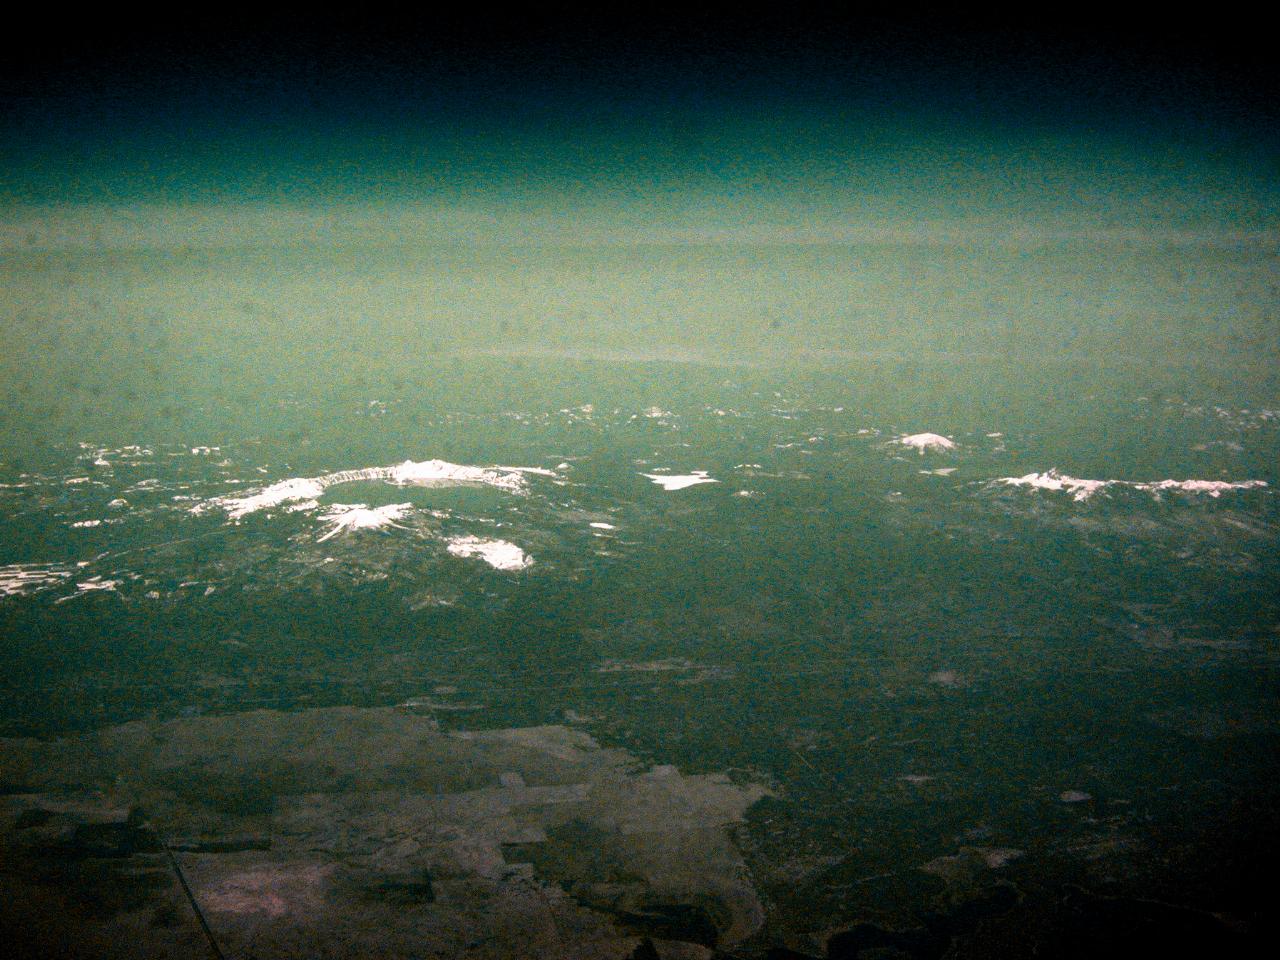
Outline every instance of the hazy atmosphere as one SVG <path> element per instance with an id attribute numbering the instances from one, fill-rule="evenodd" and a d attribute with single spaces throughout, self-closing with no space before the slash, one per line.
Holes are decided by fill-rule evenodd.
<path id="1" fill-rule="evenodd" d="M 141 24 L 107 16 L 4 40 L 0 130 L 0 933 L 22 957 L 922 958 L 1263 955 L 1272 941 L 1280 662 L 1280 97 L 1257 23 L 1035 23 L 948 17 L 669 22 L 498 16 L 487 19 Z"/>

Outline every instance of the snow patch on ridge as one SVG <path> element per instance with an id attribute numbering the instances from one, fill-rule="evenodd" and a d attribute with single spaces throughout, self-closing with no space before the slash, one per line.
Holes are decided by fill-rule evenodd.
<path id="1" fill-rule="evenodd" d="M 521 548 L 509 542 L 495 539 L 486 539 L 470 535 L 451 538 L 446 549 L 451 555 L 464 558 L 476 557 L 482 559 L 495 569 L 508 571 L 524 569 L 532 565 L 533 561 Z"/>
<path id="2" fill-rule="evenodd" d="M 397 522 L 413 509 L 410 503 L 400 503 L 371 508 L 364 504 L 333 504 L 321 518 L 330 528 L 317 542 L 324 542 L 343 532 L 366 529 L 378 529 L 386 527 L 409 529 Z"/>
<path id="3" fill-rule="evenodd" d="M 641 475 L 661 486 L 668 491 L 676 491 L 700 484 L 720 482 L 709 476 L 706 470 L 696 470 L 686 475 L 651 474 L 646 473 Z"/>
<path id="4" fill-rule="evenodd" d="M 488 485 L 511 493 L 524 493 L 526 488 L 525 474 L 555 477 L 554 471 L 533 467 L 511 467 L 505 466 L 483 467 L 456 464 L 437 459 L 419 462 L 408 460 L 396 465 L 340 471 L 316 477 L 290 478 L 271 485 L 249 496 L 237 497 L 223 496 L 197 505 L 192 512 L 203 512 L 213 506 L 221 507 L 234 522 L 254 512 L 288 503 L 316 501 L 327 488 L 343 483 L 380 480 L 398 486 Z"/>
<path id="5" fill-rule="evenodd" d="M 56 585 L 71 576 L 71 569 L 55 564 L 25 563 L 0 566 L 0 599 L 35 592 Z"/>
<path id="6" fill-rule="evenodd" d="M 1189 479 L 1181 481 L 1167 479 L 1162 481 L 1132 484 L 1135 488 L 1157 493 L 1167 490 L 1178 490 L 1191 493 L 1205 493 L 1214 498 L 1219 497 L 1223 492 L 1268 487 L 1267 482 L 1262 480 L 1252 480 L 1233 482 Z"/>
<path id="7" fill-rule="evenodd" d="M 323 494 L 324 486 L 318 478 L 290 478 L 272 485 L 252 495 L 245 497 L 221 497 L 195 506 L 192 512 L 202 512 L 211 505 L 223 507 L 232 521 L 237 521 L 249 514 L 283 504 L 299 501 L 314 501 Z"/>
<path id="8" fill-rule="evenodd" d="M 1083 501 L 1112 486 L 1121 486 L 1152 493 L 1158 496 L 1161 492 L 1175 490 L 1190 493 L 1203 493 L 1215 498 L 1228 491 L 1252 489 L 1267 487 L 1266 481 L 1260 480 L 1235 481 L 1185 480 L 1167 480 L 1147 482 L 1087 479 L 1076 478 L 1062 473 L 1055 468 L 1042 473 L 1032 473 L 1019 477 L 999 478 L 991 482 L 1006 485 L 1070 493 L 1074 501 Z"/>
<path id="9" fill-rule="evenodd" d="M 1114 481 L 1081 479 L 1062 474 L 1055 469 L 1040 473 L 1031 473 L 1021 477 L 999 478 L 992 482 L 1007 485 L 1070 493 L 1075 501 L 1084 501 Z"/>
<path id="10" fill-rule="evenodd" d="M 900 445 L 916 449 L 922 455 L 928 450 L 954 450 L 958 448 L 955 442 L 948 438 L 939 434 L 927 432 L 913 435 L 907 435 L 897 438 L 894 442 Z"/>
<path id="11" fill-rule="evenodd" d="M 77 592 L 60 598 L 54 602 L 58 604 L 89 594 L 99 592 L 116 592 L 117 587 L 124 582 L 118 579 L 108 579 L 98 575 L 76 583 Z"/>

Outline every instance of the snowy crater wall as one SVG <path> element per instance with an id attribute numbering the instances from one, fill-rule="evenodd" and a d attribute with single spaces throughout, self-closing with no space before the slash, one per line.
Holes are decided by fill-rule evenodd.
<path id="1" fill-rule="evenodd" d="M 433 486 L 472 485 L 489 486 L 512 493 L 523 494 L 527 489 L 526 474 L 557 476 L 554 472 L 543 468 L 498 466 L 484 467 L 455 464 L 444 460 L 435 459 L 419 462 L 408 460 L 393 466 L 363 468 L 336 472 L 314 477 L 288 478 L 247 496 L 215 498 L 193 507 L 193 512 L 203 512 L 214 506 L 223 509 L 231 520 L 238 520 L 254 512 L 286 504 L 296 504 L 303 508 L 312 507 L 327 488 L 344 483 L 363 481 L 380 481 L 399 486 Z"/>

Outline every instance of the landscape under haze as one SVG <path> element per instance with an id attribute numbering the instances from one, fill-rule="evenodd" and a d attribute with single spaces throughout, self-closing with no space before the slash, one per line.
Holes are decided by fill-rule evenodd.
<path id="1" fill-rule="evenodd" d="M 1274 947 L 1280 712 L 1280 124 L 1249 25 L 1126 36 L 973 21 L 720 24 L 706 19 L 677 27 L 415 24 L 158 33 L 104 20 L 67 37 L 50 28 L 5 65 L 0 168 L 0 932 L 16 957 L 835 958 L 1262 956 Z"/>

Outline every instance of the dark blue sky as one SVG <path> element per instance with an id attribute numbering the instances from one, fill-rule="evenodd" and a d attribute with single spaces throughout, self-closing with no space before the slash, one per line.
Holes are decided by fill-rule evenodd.
<path id="1" fill-rule="evenodd" d="M 1021 181 L 1062 158 L 1026 156 L 1046 143 L 1068 145 L 1069 163 L 1117 152 L 1163 181 L 1194 168 L 1190 189 L 1268 191 L 1280 176 L 1280 100 L 1262 25 L 1237 18 L 1132 22 L 1075 9 L 1055 23 L 948 16 L 833 18 L 776 14 L 767 20 L 727 21 L 708 16 L 663 21 L 506 14 L 494 6 L 466 19 L 430 17 L 372 22 L 360 17 L 252 20 L 222 14 L 186 24 L 122 19 L 104 13 L 85 21 L 54 13 L 32 32 L 10 33 L 1 52 L 0 196 L 12 201 L 419 198 L 554 195 L 578 191 L 633 196 L 694 190 L 840 192 L 900 178 L 903 190 L 938 189 L 939 169 L 1010 170 Z"/>

